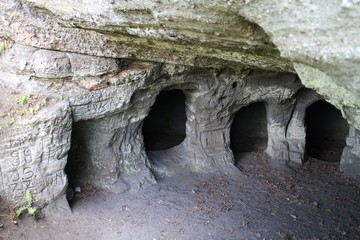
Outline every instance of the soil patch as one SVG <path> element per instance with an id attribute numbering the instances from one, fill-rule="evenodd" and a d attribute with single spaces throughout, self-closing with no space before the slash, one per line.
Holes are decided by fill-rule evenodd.
<path id="1" fill-rule="evenodd" d="M 244 153 L 236 155 L 240 170 L 238 176 L 218 175 L 184 174 L 180 176 L 161 179 L 159 184 L 148 188 L 119 195 L 91 189 L 91 194 L 83 194 L 72 204 L 73 214 L 69 217 L 48 217 L 38 220 L 26 216 L 15 225 L 7 217 L 7 211 L 3 202 L 1 207 L 0 228 L 0 239 L 53 240 L 107 239 L 151 240 L 210 239 L 353 239 L 360 239 L 360 188 L 357 182 L 346 177 L 338 171 L 339 164 L 311 159 L 299 168 L 283 171 L 272 168 L 265 153 Z"/>

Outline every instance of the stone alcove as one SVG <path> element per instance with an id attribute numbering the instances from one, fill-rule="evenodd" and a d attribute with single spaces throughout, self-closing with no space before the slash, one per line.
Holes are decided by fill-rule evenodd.
<path id="1" fill-rule="evenodd" d="M 144 120 L 142 131 L 146 151 L 153 151 L 169 149 L 180 144 L 186 138 L 186 131 L 185 126 L 186 122 L 185 103 L 185 94 L 180 90 L 166 90 L 160 92 L 152 106 L 148 115 Z"/>
<path id="2" fill-rule="evenodd" d="M 306 124 L 306 153 L 310 156 L 324 161 L 339 162 L 344 148 L 346 144 L 346 137 L 348 136 L 349 126 L 346 120 L 342 116 L 340 111 L 329 103 L 324 100 L 315 102 L 306 109 L 305 126 Z"/>
<path id="3" fill-rule="evenodd" d="M 65 168 L 65 171 L 68 177 L 69 187 L 73 188 L 77 186 L 82 186 L 85 181 L 87 173 L 86 174 L 87 166 L 87 161 L 81 158 L 81 155 L 86 156 L 87 154 L 87 148 L 84 140 L 89 138 L 89 133 L 91 132 L 86 131 L 87 127 L 85 121 L 80 121 L 72 124 L 72 128 L 71 141 L 71 147 L 68 155 L 68 159 L 67 164 Z"/>
<path id="4" fill-rule="evenodd" d="M 116 183 L 119 177 L 119 169 L 122 162 L 123 154 L 120 154 L 120 149 L 122 146 L 123 139 L 127 136 L 122 134 L 122 129 L 115 125 L 120 122 L 121 114 L 117 114 L 97 119 L 83 120 L 73 123 L 71 141 L 71 146 L 65 171 L 68 177 L 69 182 L 69 186 L 73 189 L 78 186 L 82 187 L 89 185 L 105 189 L 109 186 Z"/>
<path id="5" fill-rule="evenodd" d="M 183 150 L 182 143 L 186 137 L 186 122 L 187 120 L 185 103 L 186 97 L 182 89 L 173 89 L 171 90 L 163 90 L 159 93 L 148 114 L 143 121 L 142 130 L 145 151 L 150 162 L 150 166 L 156 178 L 159 178 L 166 175 L 173 175 L 186 168 L 187 162 L 182 156 Z"/>
<path id="6" fill-rule="evenodd" d="M 202 172 L 233 172 L 237 174 L 238 169 L 234 168 L 234 156 L 236 152 L 265 151 L 275 161 L 291 161 L 302 162 L 305 148 L 305 132 L 304 121 L 306 108 L 314 102 L 323 98 L 309 89 L 298 90 L 302 87 L 295 74 L 260 71 L 247 72 L 242 75 L 229 71 L 218 72 L 207 70 L 192 69 L 170 74 L 161 74 L 159 65 L 154 65 L 154 76 L 150 70 L 127 70 L 133 80 L 129 83 L 88 92 L 70 99 L 64 106 L 69 122 L 66 126 L 72 130 L 72 137 L 62 152 L 62 157 L 70 147 L 69 157 L 63 161 L 66 166 L 63 183 L 67 186 L 67 174 L 70 187 L 92 185 L 97 188 L 110 190 L 119 193 L 154 183 L 163 176 L 173 176 L 183 171 Z M 57 192 L 62 196 L 66 190 L 62 189 Z M 164 67 L 164 73 L 170 70 Z M 59 129 L 63 126 L 58 123 Z"/>
<path id="7" fill-rule="evenodd" d="M 266 110 L 263 102 L 257 102 L 241 108 L 235 115 L 232 124 L 230 132 L 230 147 L 234 153 L 243 152 L 257 152 L 264 151 L 267 146 L 268 133 L 267 132 Z"/>

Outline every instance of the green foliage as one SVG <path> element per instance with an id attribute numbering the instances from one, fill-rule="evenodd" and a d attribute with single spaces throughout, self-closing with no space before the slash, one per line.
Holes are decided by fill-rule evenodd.
<path id="1" fill-rule="evenodd" d="M 19 99 L 19 103 L 20 105 L 24 105 L 27 104 L 28 100 L 27 96 L 21 96 Z"/>
<path id="2" fill-rule="evenodd" d="M 14 96 L 13 99 L 16 103 L 22 105 L 22 106 L 28 103 L 28 96 Z"/>
<path id="3" fill-rule="evenodd" d="M 6 47 L 5 43 L 4 42 L 0 42 L 0 52 L 4 51 Z"/>
<path id="4" fill-rule="evenodd" d="M 28 208 L 28 213 L 32 216 L 34 216 L 36 212 L 36 208 L 32 207 L 30 208 Z"/>
<path id="5" fill-rule="evenodd" d="M 23 206 L 19 208 L 16 212 L 16 216 L 14 216 L 18 219 L 19 219 L 22 213 L 26 210 L 27 210 L 27 206 Z"/>
<path id="6" fill-rule="evenodd" d="M 60 95 L 58 97 L 59 102 L 60 101 L 64 100 L 64 96 Z"/>
<path id="7" fill-rule="evenodd" d="M 18 120 L 22 121 L 23 117 L 29 114 L 30 115 L 36 115 L 42 108 L 47 106 L 48 102 L 47 103 L 47 98 L 40 98 L 36 95 L 31 94 L 29 95 L 21 95 L 13 96 L 12 99 L 13 103 L 17 105 L 10 108 L 9 109 L 9 110 L 2 112 L 0 112 L 0 130 L 8 128 L 14 124 L 15 124 L 17 120 Z"/>
<path id="8" fill-rule="evenodd" d="M 33 198 L 30 191 L 28 189 L 25 194 L 26 203 L 16 211 L 16 213 L 15 217 L 18 219 L 19 219 L 24 211 L 26 211 L 30 214 L 28 215 L 34 216 L 36 212 L 36 208 L 33 207 Z"/>
<path id="9" fill-rule="evenodd" d="M 12 42 L 8 40 L 3 40 L 1 41 L 0 42 L 0 54 L 3 52 L 7 49 L 11 48 L 12 46 Z"/>
<path id="10" fill-rule="evenodd" d="M 131 79 L 129 77 L 124 80 L 124 84 L 127 85 L 131 82 Z"/>
<path id="11" fill-rule="evenodd" d="M 30 191 L 28 190 L 27 189 L 25 196 L 25 198 L 28 204 L 29 202 L 30 206 L 33 202 L 33 199 Z"/>

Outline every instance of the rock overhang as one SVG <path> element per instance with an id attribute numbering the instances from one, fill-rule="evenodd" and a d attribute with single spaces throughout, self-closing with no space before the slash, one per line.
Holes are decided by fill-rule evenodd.
<path id="1" fill-rule="evenodd" d="M 141 4 L 135 2 L 121 3 L 99 2 L 90 4 L 86 1 L 72 2 L 57 2 L 29 1 L 3 7 L 4 20 L 2 26 L 5 32 L 17 42 L 35 47 L 81 53 L 105 57 L 120 58 L 131 58 L 206 67 L 243 66 L 280 71 L 294 71 L 291 62 L 281 57 L 279 52 L 268 37 L 259 26 L 248 21 L 235 11 L 225 8 L 221 9 L 214 5 L 199 2 L 194 5 L 198 6 L 193 8 L 188 4 L 178 6 L 171 2 L 161 4 L 150 1 L 146 1 Z M 9 15 L 6 11 L 6 7 L 15 9 L 16 14 Z M 89 6 L 93 4 L 99 7 Z"/>
<path id="2" fill-rule="evenodd" d="M 179 148 L 190 171 L 231 171 L 234 159 L 229 148 L 229 131 L 232 117 L 239 108 L 258 101 L 266 102 L 267 124 L 269 135 L 267 153 L 275 160 L 303 163 L 306 143 L 305 139 L 304 112 L 309 104 L 323 98 L 310 90 L 298 91 L 303 87 L 294 73 L 293 62 L 298 73 L 303 84 L 315 89 L 333 104 L 339 108 L 352 125 L 358 127 L 359 105 L 356 97 L 358 93 L 353 65 L 357 58 L 356 51 L 350 46 L 351 53 L 345 62 L 352 62 L 347 66 L 340 62 L 344 52 L 337 48 L 333 51 L 335 58 L 330 58 L 321 41 L 317 44 L 309 43 L 312 30 L 306 29 L 306 24 L 298 24 L 299 18 L 287 5 L 298 7 L 298 3 L 269 1 L 266 9 L 260 1 L 179 1 L 127 1 L 120 4 L 115 1 L 103 1 L 94 3 L 90 1 L 2 1 L 1 6 L 0 33 L 7 43 L 0 60 L 2 67 L 1 84 L 14 90 L 14 94 L 32 94 L 46 91 L 50 103 L 26 122 L 25 118 L 2 131 L 3 135 L 9 134 L 13 140 L 19 140 L 18 132 L 10 133 L 17 127 L 28 129 L 27 124 L 33 122 L 44 133 L 48 132 L 47 140 L 40 141 L 44 148 L 33 146 L 31 141 L 24 141 L 36 163 L 26 162 L 17 166 L 16 155 L 28 159 L 28 150 L 7 148 L 2 154 L 2 170 L 6 164 L 16 168 L 7 170 L 2 180 L 7 182 L 1 190 L 12 201 L 19 203 L 20 194 L 14 198 L 8 186 L 14 186 L 22 194 L 28 183 L 14 181 L 19 177 L 33 177 L 32 182 L 36 184 L 35 199 L 45 199 L 53 206 L 66 206 L 64 195 L 67 182 L 64 173 L 64 159 L 70 149 L 69 126 L 65 125 L 66 132 L 56 134 L 56 128 L 63 128 L 63 121 L 52 122 L 56 125 L 53 129 L 42 115 L 56 120 L 65 111 L 69 122 L 83 122 L 85 127 L 93 130 L 93 134 L 83 141 L 92 147 L 85 160 L 89 161 L 90 171 L 84 182 L 117 192 L 122 192 L 131 186 L 140 186 L 154 182 L 154 169 L 144 151 L 141 130 L 141 125 L 158 93 L 165 89 L 182 89 L 186 96 L 187 136 Z M 343 154 L 342 169 L 358 178 L 358 171 L 351 168 L 359 161 L 358 142 L 359 131 L 352 128 Z M 59 142 L 68 142 L 50 154 L 43 142 L 55 145 Z M 309 9 L 318 6 L 322 1 L 304 4 L 306 16 L 313 16 Z M 61 173 L 58 185 L 52 176 L 58 169 Z M 346 31 L 338 34 L 345 36 L 344 41 L 349 41 Z M 319 19 L 324 23 L 329 19 L 327 15 Z M 289 26 L 283 18 L 287 16 L 291 19 Z M 95 171 L 101 178 L 90 178 Z M 29 167 L 35 167 L 39 173 L 35 174 Z M 160 170 L 168 174 L 171 170 L 165 168 Z M 325 34 L 324 39 L 330 39 L 331 34 Z M 291 46 L 293 36 L 298 40 Z M 146 61 L 138 62 L 130 59 L 140 59 Z M 100 144 L 92 139 L 102 139 Z M 344 77 L 350 77 L 349 81 L 344 82 Z M 329 69 L 338 63 L 334 71 Z M 349 74 L 340 75 L 347 69 Z M 321 24 L 315 25 L 323 31 Z M 64 109 L 54 112 L 50 109 Z M 316 48 L 320 49 L 316 58 Z M 323 24 L 332 30 L 331 25 Z M 298 28 L 301 36 L 296 35 Z"/>

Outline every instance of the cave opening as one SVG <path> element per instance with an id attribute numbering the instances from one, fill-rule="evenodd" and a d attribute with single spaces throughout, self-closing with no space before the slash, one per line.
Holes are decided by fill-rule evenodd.
<path id="1" fill-rule="evenodd" d="M 234 117 L 230 132 L 230 147 L 234 153 L 247 152 L 261 152 L 265 150 L 267 146 L 268 135 L 267 128 L 267 124 L 266 111 L 265 106 L 263 102 L 257 102 L 244 107 L 239 110 Z"/>
<path id="2" fill-rule="evenodd" d="M 149 114 L 144 120 L 142 131 L 146 151 L 153 151 L 169 149 L 178 145 L 186 138 L 186 125 L 185 96 L 182 90 L 165 90 L 160 92 L 150 110 Z"/>
<path id="3" fill-rule="evenodd" d="M 68 186 L 66 194 L 67 199 L 69 202 L 70 206 L 72 206 L 77 188 L 80 189 L 86 185 L 88 177 L 95 173 L 90 171 L 91 167 L 91 163 L 87 159 L 90 153 L 90 150 L 87 143 L 90 138 L 91 140 L 91 132 L 88 128 L 87 121 L 80 121 L 78 122 L 74 122 L 72 126 L 71 141 L 71 145 L 70 149 L 68 153 L 68 158 L 67 163 L 65 167 L 65 172 L 67 176 L 68 180 Z"/>
<path id="4" fill-rule="evenodd" d="M 312 104 L 312 105 L 307 108 L 305 121 L 306 129 L 306 144 L 307 154 L 312 157 L 325 161 L 334 162 L 339 162 L 341 157 L 342 151 L 346 144 L 346 138 L 348 134 L 349 126 L 347 122 L 342 116 L 340 111 L 329 103 L 324 100 L 322 100 Z"/>

